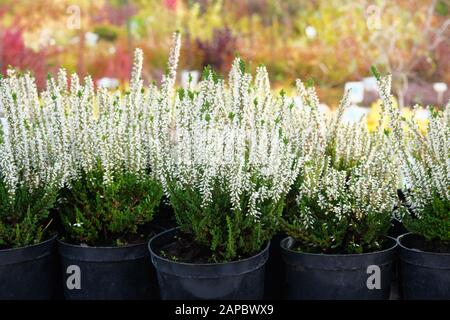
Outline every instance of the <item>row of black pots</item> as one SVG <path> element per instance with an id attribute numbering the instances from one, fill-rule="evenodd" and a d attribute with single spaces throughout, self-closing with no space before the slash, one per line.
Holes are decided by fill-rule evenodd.
<path id="1" fill-rule="evenodd" d="M 173 261 L 158 255 L 159 250 L 173 241 L 179 230 L 173 229 L 162 232 L 151 239 L 148 245 L 144 244 L 115 248 L 106 248 L 75 246 L 53 239 L 23 248 L 0 250 L 0 299 L 49 299 L 57 297 L 59 288 L 64 287 L 64 298 L 69 299 L 163 299 L 262 299 L 264 295 L 265 271 L 269 253 L 270 243 L 256 256 L 235 262 L 214 264 L 192 264 Z M 396 240 L 390 237 L 387 248 L 378 252 L 346 255 L 331 255 L 300 253 L 291 249 L 295 241 L 289 237 L 280 241 L 281 257 L 284 263 L 284 295 L 277 298 L 296 299 L 389 299 L 392 273 L 398 252 L 402 292 L 404 299 L 450 299 L 450 254 L 432 253 L 411 249 L 409 244 L 412 234 L 404 234 Z M 63 284 L 56 282 L 56 246 L 60 257 Z M 276 277 L 276 274 L 269 274 L 265 277 Z"/>

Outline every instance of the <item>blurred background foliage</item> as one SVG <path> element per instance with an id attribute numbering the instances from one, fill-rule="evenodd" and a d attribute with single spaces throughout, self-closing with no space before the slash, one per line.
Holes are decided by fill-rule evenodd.
<path id="1" fill-rule="evenodd" d="M 433 87 L 434 82 L 450 83 L 450 0 L 333 0 L 109 0 L 0 0 L 0 69 L 3 74 L 10 65 L 22 71 L 29 70 L 35 74 L 39 86 L 43 88 L 48 73 L 55 73 L 60 64 L 71 71 L 92 75 L 95 80 L 105 78 L 116 79 L 120 85 L 125 86 L 130 72 L 133 48 L 142 47 L 145 55 L 144 77 L 148 81 L 159 81 L 165 69 L 172 32 L 180 29 L 183 39 L 180 70 L 200 70 L 208 64 L 221 73 L 226 74 L 234 57 L 238 54 L 245 59 L 253 70 L 261 63 L 267 65 L 275 90 L 292 90 L 295 78 L 313 78 L 322 100 L 332 108 L 336 106 L 347 81 L 357 81 L 369 76 L 370 66 L 374 64 L 383 72 L 390 72 L 393 76 L 394 91 L 401 106 L 417 103 L 436 104 L 444 102 L 450 98 L 449 89 L 438 102 Z M 374 101 L 364 101 L 368 107 Z"/>

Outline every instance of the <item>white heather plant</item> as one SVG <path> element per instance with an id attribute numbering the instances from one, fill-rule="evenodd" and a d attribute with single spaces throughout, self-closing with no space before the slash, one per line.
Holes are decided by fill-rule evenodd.
<path id="1" fill-rule="evenodd" d="M 44 103 L 55 104 L 54 112 L 52 116 L 59 119 L 61 127 L 60 134 L 64 142 L 66 173 L 68 177 L 66 187 L 61 190 L 60 215 L 65 231 L 66 241 L 91 245 L 124 245 L 131 242 L 142 241 L 139 228 L 151 221 L 155 208 L 159 205 L 163 192 L 155 170 L 155 146 L 152 134 L 161 94 L 154 86 L 144 89 L 141 76 L 143 57 L 142 51 L 137 48 L 130 86 L 130 91 L 122 95 L 118 92 L 108 92 L 104 87 L 95 91 L 91 80 L 88 76 L 82 85 L 76 75 L 72 75 L 69 88 L 64 70 L 60 70 L 57 80 L 49 79 L 48 90 L 42 96 Z"/>
<path id="2" fill-rule="evenodd" d="M 287 121 L 283 119 L 291 104 L 285 96 L 274 97 L 271 92 L 267 73 L 264 67 L 259 67 L 255 82 L 245 69 L 245 65 L 241 59 L 235 58 L 227 83 L 209 68 L 205 69 L 204 76 L 196 91 L 179 89 L 174 100 L 170 146 L 162 156 L 166 161 L 165 186 L 175 213 L 176 219 L 184 234 L 181 241 L 192 243 L 203 249 L 198 251 L 204 256 L 176 257 L 193 261 L 221 262 L 237 260 L 258 253 L 278 229 L 286 195 L 296 176 L 299 167 L 288 134 L 283 127 Z M 170 70 L 175 70 L 176 65 L 170 65 Z"/>
<path id="3" fill-rule="evenodd" d="M 410 210 L 404 210 L 403 221 L 408 230 L 423 237 L 430 242 L 440 242 L 450 247 L 450 101 L 443 111 L 437 111 L 429 108 L 430 117 L 426 133 L 420 131 L 414 116 L 407 123 L 406 137 L 403 141 L 403 171 L 406 183 L 403 191 L 406 198 L 406 203 Z"/>
<path id="4" fill-rule="evenodd" d="M 18 76 L 10 69 L 7 78 L 0 80 L 0 102 L 4 110 L 6 119 L 4 125 L 0 127 L 0 248 L 19 247 L 38 243 L 50 237 L 49 226 L 52 220 L 49 216 L 49 211 L 54 207 L 57 196 L 57 192 L 64 182 L 62 145 L 59 137 L 54 135 L 54 130 L 59 127 L 54 118 L 47 118 L 46 114 L 51 105 L 41 105 L 33 78 L 29 75 Z"/>
<path id="5" fill-rule="evenodd" d="M 383 244 L 383 236 L 387 235 L 394 208 L 397 204 L 398 162 L 389 133 L 381 126 L 374 133 L 370 133 L 363 118 L 357 123 L 347 123 L 342 120 L 343 111 L 349 105 L 347 92 L 338 109 L 330 119 L 318 111 L 318 100 L 312 85 L 305 87 L 301 81 L 297 81 L 297 86 L 303 105 L 308 107 L 312 120 L 310 124 L 312 132 L 308 134 L 310 147 L 303 150 L 303 164 L 298 178 L 288 198 L 285 218 L 283 224 L 285 231 L 296 240 L 295 249 L 303 252 L 322 253 L 361 253 L 380 249 Z"/>

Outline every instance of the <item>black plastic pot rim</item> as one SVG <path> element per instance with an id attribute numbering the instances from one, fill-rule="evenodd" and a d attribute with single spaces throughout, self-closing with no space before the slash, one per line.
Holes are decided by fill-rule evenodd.
<path id="1" fill-rule="evenodd" d="M 55 233 L 48 239 L 39 243 L 21 247 L 4 249 L 0 250 L 0 255 L 2 255 L 2 258 L 0 262 L 0 265 L 6 265 L 19 263 L 27 261 L 36 260 L 43 258 L 51 254 L 51 251 L 46 250 L 41 254 L 34 256 L 27 257 L 20 252 L 26 250 L 32 250 L 48 245 L 56 239 L 59 234 Z M 3 257 L 8 256 L 10 257 Z"/>
<path id="2" fill-rule="evenodd" d="M 95 262 L 109 262 L 131 260 L 137 260 L 146 257 L 148 253 L 145 245 L 145 241 L 141 243 L 114 247 L 115 246 L 86 246 L 70 244 L 59 239 L 57 239 L 58 247 L 58 251 L 60 255 L 66 258 L 82 261 Z M 70 250 L 81 252 L 83 252 L 83 255 L 75 255 L 67 253 Z M 131 254 L 130 250 L 141 251 L 141 253 L 137 254 Z M 119 259 L 118 256 L 122 256 Z"/>
<path id="3" fill-rule="evenodd" d="M 398 237 L 397 240 L 399 247 L 407 251 L 412 252 L 423 254 L 425 255 L 440 256 L 440 257 L 447 256 L 450 258 L 450 253 L 442 253 L 427 251 L 425 251 L 418 249 L 409 248 L 405 246 L 401 243 L 401 239 L 406 236 L 411 235 L 417 235 L 417 234 L 410 232 L 403 234 Z"/>
<path id="4" fill-rule="evenodd" d="M 174 227 L 176 228 L 169 229 L 154 236 L 148 243 L 148 248 L 151 254 L 152 255 L 165 262 L 177 265 L 184 266 L 209 267 L 228 265 L 243 263 L 248 261 L 258 256 L 263 254 L 268 249 L 270 245 L 270 241 L 268 241 L 266 245 L 256 254 L 247 258 L 228 262 L 214 263 L 195 263 L 181 262 L 168 259 L 161 256 L 153 251 L 151 247 L 152 242 L 159 236 L 161 236 L 167 233 L 172 232 L 176 230 L 180 230 L 180 227 Z"/>
<path id="5" fill-rule="evenodd" d="M 397 246 L 398 246 L 398 242 L 395 238 L 388 236 L 384 236 L 389 239 L 393 240 L 394 244 L 388 248 L 371 252 L 360 253 L 350 254 L 333 254 L 315 253 L 311 253 L 296 251 L 291 249 L 284 246 L 283 247 L 283 242 L 290 237 L 283 238 L 280 242 L 280 247 L 285 250 L 291 253 L 293 253 L 312 256 L 317 257 L 321 256 L 332 257 L 358 257 L 369 256 L 375 254 L 380 254 L 389 252 Z"/>
<path id="6" fill-rule="evenodd" d="M 415 234 L 410 232 L 399 236 L 397 239 L 397 243 L 399 244 L 399 257 L 402 263 L 404 263 L 424 268 L 446 270 L 450 270 L 450 253 L 443 253 L 423 251 L 419 249 L 408 248 L 400 242 L 406 236 Z"/>
<path id="7" fill-rule="evenodd" d="M 386 266 L 392 263 L 398 244 L 394 238 L 387 236 L 386 237 L 392 244 L 387 248 L 382 250 L 357 254 L 334 254 L 314 253 L 300 252 L 285 247 L 288 245 L 288 241 L 294 241 L 293 237 L 286 237 L 279 243 L 282 251 L 282 257 L 285 264 L 286 265 L 295 267 L 300 265 L 305 269 L 309 269 L 329 271 L 346 271 L 366 269 L 368 265 Z"/>

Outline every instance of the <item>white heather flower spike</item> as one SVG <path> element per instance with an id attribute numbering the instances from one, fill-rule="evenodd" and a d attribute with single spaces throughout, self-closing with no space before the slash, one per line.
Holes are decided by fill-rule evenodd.
<path id="1" fill-rule="evenodd" d="M 233 210 L 244 212 L 258 220 L 264 203 L 268 201 L 278 201 L 288 192 L 299 170 L 288 135 L 284 133 L 284 126 L 288 126 L 287 120 L 282 120 L 286 101 L 272 96 L 265 69 L 259 69 L 256 82 L 252 83 L 252 77 L 241 70 L 242 63 L 238 57 L 234 62 L 229 77 L 228 85 L 222 80 L 216 78 L 211 74 L 200 82 L 198 91 L 194 93 L 181 89 L 175 100 L 172 135 L 169 146 L 161 149 L 160 154 L 166 163 L 165 185 L 172 182 L 179 187 L 193 189 L 202 196 L 203 207 L 216 200 L 211 196 L 218 183 L 222 193 L 230 195 Z M 246 207 L 242 207 L 242 199 L 248 196 L 249 201 Z M 165 145 L 164 140 L 159 145 Z"/>
<path id="2" fill-rule="evenodd" d="M 428 108 L 429 113 L 431 114 L 426 133 L 422 133 L 417 126 L 417 122 L 414 116 L 407 124 L 406 136 L 403 141 L 400 141 L 402 154 L 402 167 L 405 180 L 405 194 L 407 202 L 414 211 L 415 217 L 420 220 L 428 208 L 429 209 L 435 197 L 450 202 L 450 102 L 441 113 Z"/>
<path id="3" fill-rule="evenodd" d="M 31 188 L 44 185 L 70 186 L 70 180 L 79 178 L 83 173 L 101 168 L 105 184 L 111 183 L 115 174 L 125 172 L 152 174 L 155 178 L 160 176 L 163 165 L 159 156 L 161 145 L 166 147 L 167 143 L 160 137 L 165 137 L 170 117 L 165 107 L 161 104 L 163 93 L 155 87 L 150 87 L 146 93 L 143 87 L 142 73 L 143 55 L 142 49 L 136 49 L 130 84 L 130 92 L 123 94 L 116 92 L 110 92 L 101 87 L 95 90 L 92 78 L 86 77 L 83 85 L 76 74 L 71 75 L 69 87 L 65 70 L 61 69 L 56 79 L 49 78 L 47 90 L 39 95 L 33 80 L 30 76 L 17 77 L 13 71 L 9 71 L 9 77 L 0 80 L 0 99 L 5 111 L 7 126 L 1 130 L 5 133 L 0 145 L 0 171 L 12 197 L 18 185 L 27 185 Z M 172 51 L 171 60 L 170 87 L 174 85 L 175 70 L 179 52 L 179 36 L 175 36 L 175 47 Z"/>
<path id="4" fill-rule="evenodd" d="M 142 69 L 143 65 L 143 53 L 142 49 L 138 48 L 135 49 L 134 58 L 134 62 L 131 75 L 130 86 L 133 88 L 138 85 L 141 80 Z"/>
<path id="5" fill-rule="evenodd" d="M 398 203 L 396 192 L 398 176 L 398 162 L 397 155 L 384 131 L 370 133 L 363 118 L 358 123 L 349 123 L 342 121 L 342 114 L 349 103 L 347 91 L 344 96 L 336 113 L 329 119 L 318 111 L 319 104 L 316 93 L 312 87 L 306 88 L 301 81 L 297 79 L 297 87 L 306 121 L 297 132 L 297 141 L 301 141 L 302 145 L 301 149 L 296 152 L 299 156 L 299 162 L 304 164 L 300 171 L 301 182 L 298 186 L 297 202 L 299 205 L 294 215 L 296 234 L 308 234 L 321 223 L 328 223 L 339 224 L 339 221 L 364 221 L 368 216 L 375 215 L 390 217 L 394 208 Z M 298 122 L 290 122 L 290 127 Z M 324 219 L 324 215 L 330 217 Z"/>
<path id="6" fill-rule="evenodd" d="M 44 92 L 40 99 L 33 78 L 27 74 L 19 78 L 10 70 L 7 78 L 0 80 L 0 100 L 5 112 L 6 123 L 2 130 L 2 136 L 0 146 L 0 176 L 5 182 L 9 193 L 13 198 L 18 187 L 25 187 L 31 189 L 50 186 L 62 186 L 64 177 L 64 167 L 65 143 L 64 136 L 60 134 L 61 130 L 66 128 L 60 122 L 60 102 L 62 97 L 58 94 L 50 95 Z M 54 83 L 49 84 L 55 88 Z"/>
<path id="7" fill-rule="evenodd" d="M 162 84 L 163 88 L 166 92 L 166 99 L 170 100 L 173 96 L 175 83 L 176 81 L 176 77 L 181 45 L 181 36 L 179 32 L 175 32 L 173 35 L 173 42 L 172 47 L 170 51 L 168 64 L 167 69 L 167 74 L 163 76 Z"/>

